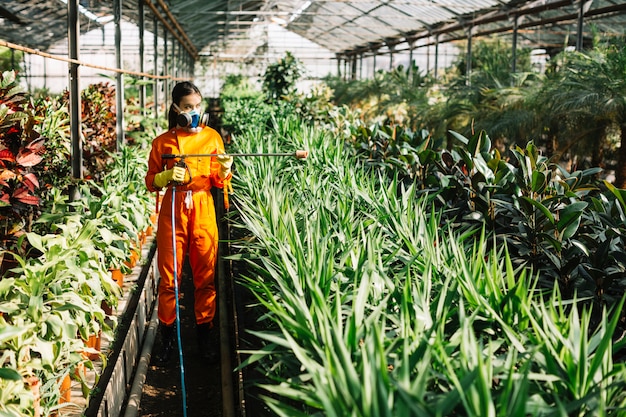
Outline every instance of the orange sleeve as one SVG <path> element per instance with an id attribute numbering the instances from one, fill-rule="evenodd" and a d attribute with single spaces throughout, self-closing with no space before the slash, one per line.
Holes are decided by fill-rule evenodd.
<path id="1" fill-rule="evenodd" d="M 224 183 L 229 181 L 232 176 L 232 172 L 224 179 L 220 178 L 219 173 L 221 169 L 221 165 L 217 162 L 214 156 L 211 160 L 211 180 L 212 186 L 222 189 L 224 187 Z M 214 150 L 212 152 L 219 154 L 225 153 L 225 148 L 220 134 L 213 130 L 212 141 Z"/>
<path id="2" fill-rule="evenodd" d="M 161 172 L 165 169 L 171 168 L 174 164 L 174 160 L 170 159 L 166 160 L 162 158 L 162 154 L 175 154 L 179 153 L 175 135 L 168 131 L 159 136 L 153 140 L 148 162 L 148 169 L 145 178 L 145 183 L 148 190 L 155 193 L 160 188 L 155 187 L 153 183 L 155 175 Z"/>

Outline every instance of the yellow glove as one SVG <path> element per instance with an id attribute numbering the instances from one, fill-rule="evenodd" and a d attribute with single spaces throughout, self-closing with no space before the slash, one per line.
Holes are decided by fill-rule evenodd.
<path id="1" fill-rule="evenodd" d="M 220 164 L 221 168 L 219 175 L 222 179 L 226 178 L 230 173 L 233 162 L 233 157 L 229 155 L 223 154 L 216 156 L 216 161 Z"/>
<path id="2" fill-rule="evenodd" d="M 165 187 L 170 181 L 183 182 L 185 178 L 186 170 L 182 167 L 176 166 L 171 169 L 165 170 L 155 175 L 153 183 L 156 187 L 161 188 Z"/>

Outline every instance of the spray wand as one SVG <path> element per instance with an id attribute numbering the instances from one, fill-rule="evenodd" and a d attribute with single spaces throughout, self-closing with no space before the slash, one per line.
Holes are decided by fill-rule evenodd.
<path id="1" fill-rule="evenodd" d="M 202 154 L 163 154 L 160 156 L 164 159 L 180 159 L 174 165 L 185 168 L 191 179 L 191 172 L 185 162 L 185 158 L 191 158 L 196 157 L 200 158 L 207 157 L 228 156 L 235 157 L 294 157 L 298 159 L 306 159 L 308 156 L 308 151 L 304 150 L 298 150 L 291 153 L 228 153 L 220 154 L 216 153 Z"/>
<path id="2" fill-rule="evenodd" d="M 190 157 L 214 157 L 221 156 L 244 157 L 288 157 L 292 156 L 298 159 L 306 159 L 308 156 L 308 151 L 304 150 L 298 150 L 291 153 L 233 153 L 219 154 L 215 153 L 207 154 L 163 154 L 162 157 L 164 159 L 170 159 L 179 158 L 184 159 Z"/>

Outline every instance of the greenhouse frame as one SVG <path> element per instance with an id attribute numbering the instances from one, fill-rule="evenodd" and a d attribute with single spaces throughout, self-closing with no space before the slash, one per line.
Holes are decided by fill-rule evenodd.
<path id="1" fill-rule="evenodd" d="M 103 417 L 446 416 L 626 416 L 626 5 L 623 0 L 5 0 L 0 8 L 0 417 Z"/>

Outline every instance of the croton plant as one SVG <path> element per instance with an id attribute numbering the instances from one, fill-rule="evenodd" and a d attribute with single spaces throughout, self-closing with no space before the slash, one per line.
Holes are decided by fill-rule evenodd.
<path id="1" fill-rule="evenodd" d="M 40 199 L 35 194 L 39 184 L 38 179 L 32 168 L 42 161 L 42 155 L 45 151 L 44 143 L 45 139 L 33 130 L 34 121 L 32 107 L 29 100 L 16 81 L 16 73 L 11 71 L 0 73 L 0 249 L 11 249 L 19 236 L 29 229 L 40 203 Z"/>

